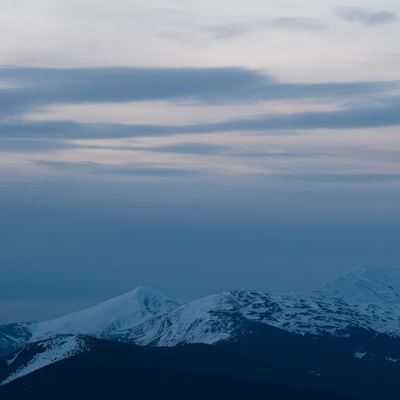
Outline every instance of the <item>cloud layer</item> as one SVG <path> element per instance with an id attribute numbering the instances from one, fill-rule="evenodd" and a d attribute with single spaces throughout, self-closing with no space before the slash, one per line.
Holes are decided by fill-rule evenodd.
<path id="1" fill-rule="evenodd" d="M 346 8 L 341 8 L 337 9 L 337 14 L 342 18 L 350 22 L 355 22 L 359 23 L 364 26 L 369 27 L 373 27 L 378 25 L 382 25 L 395 22 L 398 18 L 397 14 L 393 12 L 383 10 L 373 11 L 361 8 L 350 7 Z"/>
<path id="2" fill-rule="evenodd" d="M 400 147 L 400 54 L 398 48 L 400 6 L 393 0 L 363 1 L 361 7 L 349 7 L 349 1 L 338 0 L 330 5 L 317 0 L 249 1 L 113 0 L 58 0 L 2 0 L 0 7 L 0 90 L 0 297 L 14 308 L 0 310 L 0 323 L 5 320 L 46 318 L 46 313 L 57 316 L 54 304 L 75 304 L 76 309 L 145 284 L 183 301 L 236 287 L 263 290 L 291 290 L 315 287 L 360 264 L 374 262 L 400 265 L 399 247 Z M 41 313 L 28 308 L 29 304 L 40 304 Z"/>
<path id="3" fill-rule="evenodd" d="M 0 112 L 4 116 L 18 115 L 39 108 L 56 104 L 147 101 L 151 100 L 194 101 L 202 103 L 237 103 L 262 100 L 347 99 L 363 96 L 374 96 L 389 91 L 395 83 L 389 82 L 318 83 L 314 84 L 281 83 L 262 72 L 243 68 L 97 68 L 75 69 L 25 68 L 4 68 L 0 68 L 0 80 L 8 85 L 4 88 L 0 88 L 0 100 L 3 105 Z"/>

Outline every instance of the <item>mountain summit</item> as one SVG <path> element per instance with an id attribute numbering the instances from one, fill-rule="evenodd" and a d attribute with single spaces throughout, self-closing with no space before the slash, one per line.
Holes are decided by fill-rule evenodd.
<path id="1" fill-rule="evenodd" d="M 129 292 L 104 302 L 96 306 L 61 317 L 50 321 L 40 322 L 34 325 L 31 330 L 32 334 L 31 341 L 36 341 L 58 335 L 63 334 L 92 334 L 98 336 L 102 336 L 134 327 L 143 323 L 149 319 L 167 313 L 180 305 L 155 290 L 145 286 L 141 286 Z"/>
<path id="2" fill-rule="evenodd" d="M 120 296 L 116 297 L 90 308 L 69 314 L 59 318 L 47 321 L 10 324 L 0 326 L 0 355 L 19 348 L 28 342 L 35 342 L 63 335 L 91 335 L 96 337 L 105 338 L 109 335 L 132 328 L 145 322 L 149 319 L 165 314 L 179 306 L 180 305 L 157 291 L 145 286 L 141 286 Z"/>
<path id="3" fill-rule="evenodd" d="M 332 291 L 337 291 L 349 297 L 353 297 L 356 299 L 358 295 L 368 301 L 373 296 L 376 298 L 382 297 L 382 300 L 387 301 L 393 300 L 398 302 L 400 298 L 400 268 L 389 266 L 380 266 L 372 264 L 360 267 L 352 270 L 337 279 L 322 286 L 321 290 Z"/>

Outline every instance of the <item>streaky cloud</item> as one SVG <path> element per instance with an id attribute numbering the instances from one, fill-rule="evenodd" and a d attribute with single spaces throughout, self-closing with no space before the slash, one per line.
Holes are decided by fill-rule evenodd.
<path id="1" fill-rule="evenodd" d="M 72 148 L 95 149 L 118 151 L 128 151 L 166 153 L 187 154 L 203 156 L 210 156 L 215 155 L 238 158 L 271 158 L 279 159 L 286 158 L 290 159 L 299 158 L 318 158 L 332 155 L 331 153 L 306 151 L 302 152 L 288 151 L 273 151 L 275 152 L 256 150 L 245 150 L 234 145 L 226 145 L 209 143 L 193 142 L 184 142 L 170 145 L 150 146 L 111 145 L 86 144 L 82 142 L 78 144 L 67 141 L 60 141 L 59 148 Z M 24 145 L 19 151 L 24 152 Z M 22 143 L 26 140 L 19 140 L 18 142 Z"/>
<path id="2" fill-rule="evenodd" d="M 247 157 L 252 159 L 257 158 L 285 159 L 310 158 L 319 158 L 327 155 L 326 153 L 312 152 L 306 151 L 302 152 L 286 151 L 273 152 L 263 151 L 233 151 L 227 154 L 236 157 L 242 157 L 247 158 Z"/>
<path id="3" fill-rule="evenodd" d="M 394 97 L 379 104 L 367 107 L 358 107 L 332 111 L 320 111 L 260 116 L 251 118 L 228 120 L 223 122 L 206 124 L 176 125 L 95 124 L 85 123 L 75 123 L 67 121 L 13 122 L 0 122 L 0 138 L 15 139 L 19 138 L 40 139 L 48 138 L 57 139 L 97 139 L 171 136 L 177 134 L 203 134 L 215 132 L 257 132 L 261 134 L 282 134 L 299 130 L 328 129 L 334 130 L 387 127 L 400 125 L 400 97 Z"/>
<path id="4" fill-rule="evenodd" d="M 39 121 L 35 122 L 29 121 L 21 121 L 3 122 L 0 122 L 0 138 L 19 139 L 23 138 L 38 139 L 44 139 L 48 138 L 55 139 L 98 139 L 121 138 L 158 136 L 165 136 L 172 135 L 180 131 L 182 128 L 177 126 L 159 125 L 138 125 L 116 124 L 105 124 L 77 123 L 66 121 Z"/>
<path id="5" fill-rule="evenodd" d="M 200 155 L 222 155 L 230 157 L 237 157 L 244 158 L 248 157 L 253 159 L 258 158 L 315 158 L 328 155 L 326 153 L 310 152 L 300 152 L 286 151 L 274 152 L 250 150 L 244 150 L 235 146 L 206 143 L 186 142 L 187 143 L 182 143 L 170 145 L 136 148 L 136 150 L 141 150 L 171 153 L 178 153 Z"/>
<path id="6" fill-rule="evenodd" d="M 189 132 L 195 132 L 199 133 L 210 132 L 249 131 L 253 131 L 264 133 L 288 130 L 287 131 L 321 129 L 330 129 L 334 130 L 345 129 L 376 128 L 394 126 L 400 125 L 400 97 L 394 97 L 381 104 L 368 107 L 359 107 L 333 111 L 324 111 L 304 112 L 286 115 L 262 116 L 251 118 L 234 120 L 213 124 L 193 125 L 180 129 L 185 129 Z"/>
<path id="7" fill-rule="evenodd" d="M 353 7 L 339 8 L 335 11 L 339 17 L 350 22 L 356 22 L 368 27 L 386 24 L 396 21 L 398 17 L 396 13 L 388 11 L 383 10 L 377 11 L 370 11 L 366 9 Z"/>
<path id="8" fill-rule="evenodd" d="M 104 164 L 96 162 L 77 162 L 44 160 L 31 160 L 32 163 L 50 168 L 82 174 L 96 175 L 100 174 L 105 177 L 109 176 L 161 178 L 191 178 L 195 176 L 207 175 L 213 172 L 197 168 L 188 169 L 187 167 L 177 168 L 166 167 L 150 163 L 140 163 L 127 166 Z M 400 174 L 394 173 L 370 173 L 366 172 L 354 173 L 350 172 L 342 173 L 332 172 L 328 171 L 324 172 L 300 172 L 292 171 L 290 172 L 272 172 L 264 173 L 258 172 L 257 176 L 279 181 L 287 181 L 306 182 L 322 184 L 375 184 L 396 183 L 400 182 Z"/>
<path id="9" fill-rule="evenodd" d="M 250 32 L 251 28 L 243 24 L 233 23 L 229 23 L 231 24 L 215 25 L 208 28 L 208 29 L 212 34 L 215 39 L 223 39 L 235 37 L 242 36 Z"/>
<path id="10" fill-rule="evenodd" d="M 161 152 L 170 153 L 178 153 L 200 155 L 206 155 L 221 154 L 228 153 L 231 148 L 230 146 L 215 144 L 204 143 L 188 142 L 184 142 L 182 143 L 160 146 L 156 146 L 141 148 L 141 150 Z"/>
<path id="11" fill-rule="evenodd" d="M 287 17 L 283 18 L 273 19 L 267 22 L 266 25 L 267 26 L 278 28 L 289 29 L 302 30 L 311 31 L 322 30 L 327 27 L 316 19 L 308 18 Z"/>
<path id="12" fill-rule="evenodd" d="M 320 111 L 296 113 L 288 115 L 262 116 L 254 118 L 235 120 L 214 124 L 207 125 L 207 129 L 211 131 L 252 131 L 265 132 L 279 130 L 328 129 L 350 129 L 388 127 L 400 125 L 400 97 L 394 97 L 381 104 L 368 107 L 359 107 L 333 111 Z M 200 132 L 204 130 L 205 126 L 199 125 L 196 130 Z"/>
<path id="13" fill-rule="evenodd" d="M 260 85 L 264 86 L 271 82 L 272 78 L 258 71 L 239 68 L 142 68 L 116 67 L 62 69 L 50 68 L 44 68 L 2 67 L 0 71 L 0 79 L 15 86 L 10 88 L 0 89 L 0 102 L 6 106 L 0 110 L 0 115 L 16 114 L 36 109 L 52 104 L 118 102 L 185 99 L 194 99 L 203 100 L 215 97 L 229 98 L 234 93 L 239 93 L 245 90 L 256 90 Z"/>
<path id="14" fill-rule="evenodd" d="M 181 168 L 162 167 L 147 163 L 132 164 L 126 166 L 105 164 L 94 162 L 73 162 L 63 161 L 41 160 L 30 160 L 35 164 L 57 169 L 77 172 L 82 173 L 109 175 L 134 176 L 155 177 L 174 177 L 198 175 L 200 172 L 197 170 L 193 170 L 185 168 L 179 169 Z"/>
<path id="15" fill-rule="evenodd" d="M 374 184 L 393 183 L 400 182 L 400 174 L 392 173 L 394 174 L 386 173 L 352 173 L 348 172 L 344 173 L 337 173 L 328 172 L 324 173 L 299 173 L 275 174 L 276 178 L 287 180 L 304 181 L 330 184 L 334 183 L 363 184 Z"/>
<path id="16" fill-rule="evenodd" d="M 0 79 L 13 85 L 13 87 L 0 88 L 0 117 L 23 116 L 27 113 L 40 111 L 52 105 L 69 104 L 95 104 L 107 102 L 115 103 L 164 100 L 196 102 L 202 104 L 228 103 L 245 103 L 264 100 L 301 100 L 305 99 L 332 100 L 382 96 L 398 86 L 398 82 L 374 82 L 324 83 L 305 84 L 277 82 L 273 77 L 259 71 L 242 68 L 88 68 L 70 69 L 3 67 L 0 71 Z"/>
<path id="17" fill-rule="evenodd" d="M 51 152 L 68 148 L 77 148 L 78 146 L 68 141 L 61 139 L 61 140 L 45 138 L 39 139 L 26 138 L 20 139 L 9 139 L 11 138 L 1 139 L 0 137 L 0 152 L 15 153 L 36 153 Z"/>

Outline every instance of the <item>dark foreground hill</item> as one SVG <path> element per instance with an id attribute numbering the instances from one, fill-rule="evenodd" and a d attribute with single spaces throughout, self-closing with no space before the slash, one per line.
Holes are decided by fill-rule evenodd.
<path id="1" fill-rule="evenodd" d="M 172 348 L 152 348 L 92 339 L 88 339 L 91 343 L 91 350 L 41 369 L 0 387 L 0 399 L 5 400 L 56 400 L 72 399 L 76 400 L 129 399 L 172 399 L 176 400 L 203 399 L 250 399 L 295 400 L 301 399 L 314 400 L 352 400 L 349 396 L 281 384 L 269 384 L 261 381 L 256 375 L 268 374 L 275 366 L 271 364 L 255 361 L 214 346 L 200 345 L 179 346 Z"/>

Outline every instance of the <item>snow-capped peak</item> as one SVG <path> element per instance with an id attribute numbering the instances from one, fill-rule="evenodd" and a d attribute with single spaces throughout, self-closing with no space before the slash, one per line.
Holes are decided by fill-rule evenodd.
<path id="1" fill-rule="evenodd" d="M 120 296 L 111 299 L 93 307 L 67 315 L 63 317 L 48 321 L 40 322 L 34 325 L 33 324 L 31 341 L 41 340 L 58 334 L 62 335 L 69 334 L 93 334 L 97 336 L 103 336 L 118 331 L 134 327 L 151 318 L 169 311 L 179 306 L 179 305 L 157 291 L 145 286 L 141 286 L 133 290 Z"/>
<path id="2" fill-rule="evenodd" d="M 366 265 L 352 270 L 335 280 L 328 283 L 320 288 L 321 291 L 328 292 L 335 292 L 340 293 L 342 297 L 359 302 L 375 302 L 380 299 L 386 303 L 391 302 L 398 302 L 400 299 L 400 268 L 389 266 Z"/>
<path id="3" fill-rule="evenodd" d="M 378 287 L 382 289 L 386 289 L 400 291 L 400 268 L 391 266 L 369 264 L 371 265 L 365 265 L 351 270 L 340 277 L 322 286 L 322 288 L 326 288 L 334 290 L 342 290 L 348 287 L 359 287 L 364 289 L 371 287 Z"/>

